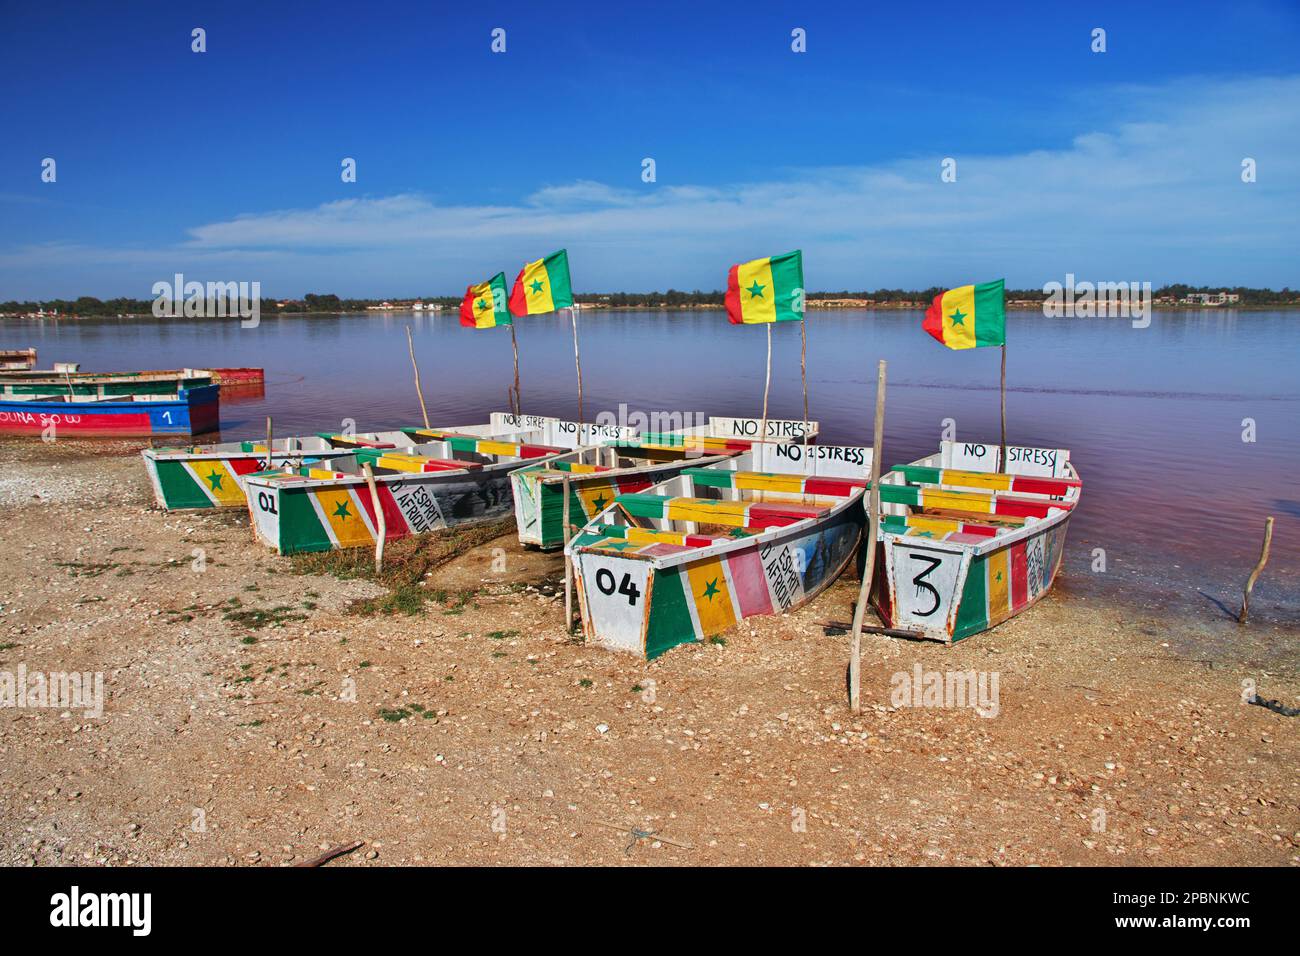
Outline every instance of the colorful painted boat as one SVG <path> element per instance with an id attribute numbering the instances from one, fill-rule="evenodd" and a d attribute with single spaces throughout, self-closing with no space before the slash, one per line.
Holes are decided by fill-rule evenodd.
<path id="1" fill-rule="evenodd" d="M 790 611 L 817 597 L 858 553 L 866 518 L 862 497 L 870 472 L 872 450 L 866 447 L 808 445 L 764 442 L 714 465 L 686 468 L 676 477 L 642 492 L 623 494 L 585 526 L 566 549 L 573 559 L 586 640 L 650 659 L 677 645 L 719 635 L 746 617 Z"/>
<path id="2" fill-rule="evenodd" d="M 256 537 L 282 554 L 375 546 L 380 526 L 363 467 L 367 462 L 372 468 L 385 527 L 385 541 L 509 515 L 511 509 L 510 472 L 526 463 L 563 453 L 566 448 L 448 433 L 441 438 L 406 450 L 366 449 L 313 466 L 249 474 L 243 480 Z"/>
<path id="3" fill-rule="evenodd" d="M 1050 589 L 1061 563 L 1069 519 L 1080 498 L 1081 482 L 1066 450 L 1007 446 L 1008 469 L 994 470 L 999 446 L 944 441 L 939 453 L 895 469 L 881 480 L 880 544 L 884 573 L 874 582 L 873 601 L 887 626 L 916 632 L 927 638 L 950 644 L 989 629 L 1038 601 Z"/>
<path id="4" fill-rule="evenodd" d="M 504 440 L 571 449 L 580 438 L 576 424 L 557 419 L 526 415 L 522 420 L 505 413 L 492 413 L 489 423 L 430 429 L 414 426 L 360 434 L 323 431 L 313 435 L 273 438 L 273 455 L 268 466 L 265 440 L 237 441 L 198 445 L 144 449 L 142 456 L 158 507 L 170 510 L 184 510 L 246 506 L 242 479 L 249 474 L 285 466 L 308 466 L 351 455 L 361 449 L 410 449 L 449 433 L 480 438 L 494 437 Z M 595 438 L 590 426 L 582 432 L 587 441 Z M 610 437 L 620 434 L 617 430 L 599 434 Z"/>
<path id="5" fill-rule="evenodd" d="M 626 437 L 620 441 L 606 441 L 603 446 L 583 448 L 540 465 L 520 469 L 512 477 L 518 538 L 522 544 L 547 550 L 563 547 L 564 484 L 569 483 L 570 525 L 580 527 L 588 522 L 619 494 L 641 491 L 679 474 L 684 468 L 705 466 L 751 449 L 754 441 L 730 436 L 739 433 L 759 433 L 759 421 L 714 417 L 707 424 L 667 433 L 648 433 L 637 438 Z M 816 435 L 817 423 L 790 422 L 770 420 L 768 434 Z"/>
<path id="6" fill-rule="evenodd" d="M 192 369 L 132 372 L 65 372 L 53 370 L 34 370 L 0 371 L 0 397 L 7 398 L 35 397 L 84 396 L 103 399 L 119 396 L 159 396 L 176 395 L 181 388 L 188 389 L 215 384 L 211 371 Z"/>
<path id="7" fill-rule="evenodd" d="M 170 394 L 132 394 L 103 397 L 89 395 L 33 396 L 0 398 L 0 434 L 42 435 L 55 439 L 66 437 L 141 437 L 174 434 L 200 434 L 219 429 L 219 387 L 213 384 L 175 389 Z"/>

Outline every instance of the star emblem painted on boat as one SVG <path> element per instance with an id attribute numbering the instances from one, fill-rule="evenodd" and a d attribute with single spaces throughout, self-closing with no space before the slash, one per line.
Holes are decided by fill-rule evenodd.
<path id="1" fill-rule="evenodd" d="M 220 473 L 214 470 L 206 478 L 209 482 L 211 486 L 211 490 L 216 491 L 223 490 L 222 483 L 224 476 Z"/>
<path id="2" fill-rule="evenodd" d="M 352 517 L 348 509 L 348 503 L 345 501 L 340 501 L 332 515 L 337 517 L 344 518 Z"/>
<path id="3" fill-rule="evenodd" d="M 752 298 L 762 298 L 765 285 L 759 283 L 755 280 L 753 284 L 747 290 L 751 295 Z"/>
<path id="4" fill-rule="evenodd" d="M 543 288 L 543 284 L 538 280 L 534 280 L 531 284 L 531 291 L 535 294 L 540 292 Z"/>
<path id="5" fill-rule="evenodd" d="M 719 593 L 718 584 L 718 578 L 715 578 L 708 583 L 705 590 L 701 596 L 707 598 L 711 601 L 713 597 Z"/>
<path id="6" fill-rule="evenodd" d="M 964 325 L 964 319 L 967 317 L 958 307 L 950 317 L 953 325 Z"/>

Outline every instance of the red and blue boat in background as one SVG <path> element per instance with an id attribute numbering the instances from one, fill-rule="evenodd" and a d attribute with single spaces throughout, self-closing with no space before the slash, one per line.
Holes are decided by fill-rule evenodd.
<path id="1" fill-rule="evenodd" d="M 35 435 L 62 437 L 149 437 L 159 435 L 196 435 L 220 429 L 220 389 L 209 372 L 187 370 L 176 373 L 120 373 L 48 375 L 0 376 L 0 434 Z"/>

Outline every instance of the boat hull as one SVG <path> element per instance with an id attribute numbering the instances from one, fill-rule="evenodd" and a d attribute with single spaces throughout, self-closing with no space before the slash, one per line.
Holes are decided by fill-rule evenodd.
<path id="1" fill-rule="evenodd" d="M 364 479 L 286 485 L 252 476 L 244 480 L 248 508 L 257 538 L 283 555 L 359 547 L 374 548 L 378 537 L 378 523 L 368 485 Z M 473 472 L 449 475 L 417 474 L 376 478 L 376 485 L 386 525 L 385 541 L 394 541 L 418 534 L 509 516 L 512 506 L 509 474 L 519 463 L 501 463 Z"/>
<path id="2" fill-rule="evenodd" d="M 649 660 L 680 644 L 705 640 L 723 633 L 745 618 L 791 611 L 811 601 L 836 579 L 859 550 L 866 518 L 859 496 L 816 524 L 795 524 L 761 541 L 738 541 L 726 550 L 665 568 L 654 562 L 579 550 L 574 562 L 586 640 L 613 650 L 631 652 Z"/>
<path id="3" fill-rule="evenodd" d="M 55 439 L 63 437 L 142 437 L 207 433 L 219 429 L 219 386 L 208 385 L 179 391 L 174 399 L 155 397 L 142 401 L 71 402 L 32 400 L 0 400 L 0 434 L 21 435 L 52 435 Z"/>

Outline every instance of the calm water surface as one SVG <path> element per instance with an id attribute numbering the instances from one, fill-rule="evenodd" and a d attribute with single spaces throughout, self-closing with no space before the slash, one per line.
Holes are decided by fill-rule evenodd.
<path id="1" fill-rule="evenodd" d="M 1149 329 L 1134 329 L 1127 320 L 1046 319 L 1035 313 L 1012 313 L 1008 319 L 1008 438 L 1015 443 L 1069 448 L 1085 483 L 1081 508 L 1072 520 L 1067 560 L 1069 588 L 1182 602 L 1211 609 L 1211 598 L 1239 602 L 1239 587 L 1258 553 L 1265 515 L 1277 517 L 1270 567 L 1256 590 L 1255 604 L 1267 618 L 1300 621 L 1300 406 L 1296 338 L 1300 313 L 1216 311 L 1156 314 Z M 360 431 L 420 420 L 404 332 L 411 325 L 433 424 L 469 423 L 504 408 L 513 365 L 507 330 L 465 330 L 453 314 L 266 318 L 256 330 L 213 321 L 155 320 L 10 321 L 0 325 L 0 348 L 37 346 L 43 367 L 57 360 L 80 361 L 84 370 L 255 365 L 268 370 L 264 399 L 222 404 L 223 438 L 260 435 L 270 413 L 278 434 L 314 432 L 354 418 Z M 949 352 L 920 331 L 921 312 L 812 312 L 807 325 L 811 417 L 821 422 L 823 443 L 869 443 L 876 360 L 889 361 L 884 464 L 906 462 L 934 451 L 945 418 L 953 418 L 959 440 L 998 442 L 998 349 Z M 580 320 L 586 418 L 620 407 L 755 417 L 761 412 L 765 331 L 730 326 L 721 312 L 619 312 L 582 314 Z M 576 411 L 572 340 L 567 319 L 551 316 L 518 323 L 524 411 L 573 418 Z M 798 326 L 792 323 L 775 327 L 771 417 L 801 418 Z M 1255 420 L 1256 441 L 1243 442 L 1243 419 Z M 1106 573 L 1093 572 L 1096 548 L 1105 549 Z"/>

